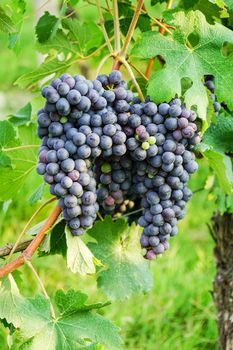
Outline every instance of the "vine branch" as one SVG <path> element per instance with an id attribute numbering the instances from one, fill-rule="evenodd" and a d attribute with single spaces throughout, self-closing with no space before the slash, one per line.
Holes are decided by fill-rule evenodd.
<path id="1" fill-rule="evenodd" d="M 113 69 L 119 70 L 120 66 L 121 66 L 122 62 L 119 58 L 121 58 L 125 59 L 128 49 L 130 43 L 132 39 L 132 38 L 137 22 L 140 15 L 144 0 L 138 0 L 136 8 L 126 36 L 122 49 L 119 53 L 113 65 Z"/>
<path id="2" fill-rule="evenodd" d="M 99 23 L 101 27 L 102 31 L 103 34 L 107 45 L 110 52 L 113 52 L 113 48 L 112 46 L 106 30 L 104 23 L 104 18 L 102 12 L 102 11 L 99 0 L 96 0 L 96 4 L 99 15 Z"/>
<path id="3" fill-rule="evenodd" d="M 43 240 L 45 235 L 48 230 L 56 221 L 61 212 L 61 208 L 57 205 L 56 206 L 51 213 L 36 236 L 31 242 L 28 247 L 24 250 L 22 254 L 14 260 L 10 262 L 0 269 L 0 278 L 2 278 L 7 275 L 21 266 L 25 263 L 25 259 L 30 260 L 37 249 Z"/>
<path id="4" fill-rule="evenodd" d="M 15 244 L 16 243 L 9 243 L 4 246 L 0 248 L 0 258 L 7 256 L 10 254 Z M 27 248 L 32 241 L 34 239 L 28 239 L 30 240 L 26 240 L 20 243 L 15 247 L 14 252 L 15 253 L 23 251 Z"/>

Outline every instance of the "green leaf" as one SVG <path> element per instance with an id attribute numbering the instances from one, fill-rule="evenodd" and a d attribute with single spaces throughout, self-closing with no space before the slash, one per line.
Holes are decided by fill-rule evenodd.
<path id="1" fill-rule="evenodd" d="M 0 6 L 0 31 L 6 32 L 7 33 L 11 33 L 16 31 L 14 24 L 11 19 L 6 13 L 3 8 L 3 7 Z"/>
<path id="2" fill-rule="evenodd" d="M 31 103 L 29 103 L 27 104 L 14 114 L 10 115 L 9 121 L 14 125 L 16 126 L 23 125 L 29 122 L 31 118 L 31 114 L 32 110 Z"/>
<path id="3" fill-rule="evenodd" d="M 142 257 L 139 241 L 140 227 L 135 225 L 128 226 L 125 220 L 121 219 L 114 221 L 108 216 L 101 222 L 96 222 L 92 229 L 88 230 L 89 235 L 96 239 L 97 243 L 89 243 L 89 246 L 95 255 L 106 267 L 106 269 L 99 269 L 98 276 L 98 285 L 110 299 L 122 299 L 130 297 L 133 293 L 146 292 L 151 289 L 153 281 L 149 268 L 148 262 Z"/>
<path id="4" fill-rule="evenodd" d="M 80 292 L 70 291 L 66 294 L 61 291 L 57 292 L 55 299 L 58 307 L 62 313 L 57 315 L 56 319 L 51 318 L 50 311 L 50 302 L 41 295 L 36 296 L 34 299 L 24 298 L 20 295 L 12 276 L 10 276 L 10 287 L 5 287 L 0 289 L 0 315 L 1 319 L 6 319 L 9 324 L 12 323 L 18 330 L 15 335 L 20 343 L 20 349 L 36 350 L 40 349 L 55 350 L 97 349 L 97 344 L 105 345 L 106 349 L 111 350 L 120 350 L 122 342 L 118 334 L 119 329 L 110 322 L 96 312 L 100 305 L 85 305 L 87 297 Z"/>
<path id="5" fill-rule="evenodd" d="M 11 165 L 11 160 L 4 152 L 0 151 L 0 168 L 5 167 L 10 167 Z"/>
<path id="6" fill-rule="evenodd" d="M 30 197 L 29 200 L 29 204 L 32 205 L 36 203 L 41 199 L 42 199 L 44 191 L 45 184 L 43 182 L 33 193 Z"/>
<path id="7" fill-rule="evenodd" d="M 62 290 L 58 290 L 55 295 L 55 301 L 57 306 L 59 310 L 63 316 L 66 315 L 66 316 L 74 313 L 74 312 L 86 310 L 90 310 L 102 308 L 110 304 L 109 303 L 109 302 L 104 303 L 86 304 L 88 297 L 87 295 L 79 291 L 76 291 L 72 289 L 71 289 L 65 294 Z"/>
<path id="8" fill-rule="evenodd" d="M 74 273 L 79 273 L 82 275 L 88 274 L 92 274 L 96 272 L 94 261 L 94 256 L 80 237 L 76 236 L 72 236 L 72 235 L 68 229 L 69 228 L 66 228 L 66 232 L 67 252 L 67 265 L 70 270 Z"/>
<path id="9" fill-rule="evenodd" d="M 46 54 L 51 50 L 53 49 L 57 51 L 58 53 L 62 53 L 62 52 L 66 55 L 69 53 L 77 54 L 77 50 L 72 43 L 68 39 L 67 41 L 67 36 L 62 30 L 58 30 L 55 36 L 54 36 L 48 40 L 44 43 L 40 43 L 36 46 L 39 51 Z"/>
<path id="10" fill-rule="evenodd" d="M 51 37 L 55 34 L 58 28 L 60 21 L 58 18 L 52 15 L 47 11 L 46 11 L 42 17 L 41 16 L 36 26 L 36 33 L 38 41 L 41 43 L 45 42 Z"/>
<path id="11" fill-rule="evenodd" d="M 233 192 L 233 176 L 232 163 L 231 158 L 223 153 L 216 151 L 211 147 L 203 143 L 201 143 L 197 148 L 203 155 L 207 159 L 210 166 L 214 171 L 217 177 L 220 186 L 226 194 L 232 194 Z"/>
<path id="12" fill-rule="evenodd" d="M 16 133 L 14 128 L 10 122 L 5 120 L 4 121 L 0 121 L 0 148 L 6 148 L 10 146 L 14 143 L 16 137 Z"/>
<path id="13" fill-rule="evenodd" d="M 148 93 L 155 101 L 159 102 L 168 101 L 177 94 L 181 95 L 181 78 L 190 78 L 192 82 L 192 86 L 185 92 L 184 98 L 188 107 L 196 105 L 200 117 L 206 122 L 206 113 L 208 102 L 207 92 L 203 84 L 203 76 L 207 74 L 213 74 L 215 77 L 216 94 L 218 97 L 219 102 L 225 101 L 232 110 L 233 106 L 233 77 L 232 73 L 233 55 L 226 57 L 222 54 L 222 47 L 225 42 L 233 43 L 233 32 L 220 24 L 210 25 L 200 11 L 191 11 L 187 13 L 179 12 L 174 14 L 174 20 L 169 23 L 177 27 L 173 35 L 163 36 L 159 33 L 155 31 L 143 33 L 141 39 L 135 46 L 132 52 L 133 55 L 144 59 L 152 58 L 160 54 L 165 60 L 166 64 L 161 70 L 153 74 L 152 78 L 149 80 Z M 205 128 L 208 123 L 205 122 Z"/>
<path id="14" fill-rule="evenodd" d="M 23 299 L 20 294 L 16 283 L 12 275 L 9 275 L 7 279 L 5 279 L 1 282 L 0 293 L 0 318 L 2 319 L 6 319 L 8 323 L 12 323 L 15 327 L 19 327 L 21 323 L 21 316 L 17 311 L 17 306 L 22 304 Z"/>
<path id="15" fill-rule="evenodd" d="M 203 142 L 213 147 L 214 149 L 215 150 L 223 152 L 233 152 L 233 117 L 231 116 L 226 116 L 222 114 L 218 116 L 216 124 L 212 123 L 208 129 L 206 131 L 203 137 Z"/>
<path id="16" fill-rule="evenodd" d="M 233 10 L 233 4 L 232 0 L 224 0 L 224 2 L 230 10 Z"/>
<path id="17" fill-rule="evenodd" d="M 4 201 L 9 199 L 14 198 L 17 193 L 22 187 L 28 179 L 31 172 L 35 171 L 36 166 L 37 162 L 37 153 L 38 149 L 37 147 L 27 148 L 16 148 L 18 147 L 7 150 L 6 155 L 11 159 L 11 172 L 8 167 L 1 168 L 0 175 L 0 181 L 1 185 L 0 192 L 0 200 Z M 36 136 L 36 125 L 31 124 L 27 126 L 20 126 L 18 129 L 19 140 L 18 139 L 16 144 L 12 144 L 13 132 L 9 138 L 10 131 L 5 138 L 3 131 L 2 137 L 3 143 L 8 145 L 10 141 L 12 146 L 18 145 L 21 140 L 23 145 L 25 143 L 36 145 L 34 144 L 38 144 L 39 140 Z M 13 128 L 9 122 L 5 122 L 9 124 Z"/>
<path id="18" fill-rule="evenodd" d="M 75 51 L 80 53 L 84 56 L 88 54 L 90 50 L 94 52 L 94 49 L 99 47 L 102 41 L 103 37 L 101 32 L 99 28 L 96 24 L 92 22 L 88 22 L 82 23 L 77 19 L 76 19 L 69 18 L 62 21 L 62 25 L 64 28 L 69 30 L 68 36 L 69 40 L 70 40 L 76 43 L 77 50 Z"/>
<path id="19" fill-rule="evenodd" d="M 53 226 L 51 231 L 50 232 L 50 245 L 49 254 L 60 254 L 64 257 L 66 256 L 67 250 L 66 238 L 65 229 L 66 224 L 64 220 L 60 220 L 55 226 Z"/>
<path id="20" fill-rule="evenodd" d="M 16 80 L 15 84 L 21 87 L 22 88 L 31 87 L 46 77 L 47 77 L 54 73 L 57 73 L 66 71 L 73 63 L 71 60 L 64 61 L 60 61 L 56 58 L 51 58 L 51 57 L 46 60 L 35 70 L 31 72 L 25 74 Z"/>

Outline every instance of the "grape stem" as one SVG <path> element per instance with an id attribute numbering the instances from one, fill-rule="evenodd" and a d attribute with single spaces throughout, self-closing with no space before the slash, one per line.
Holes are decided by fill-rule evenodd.
<path id="1" fill-rule="evenodd" d="M 132 20 L 125 39 L 122 49 L 117 56 L 112 69 L 115 70 L 119 70 L 120 67 L 123 62 L 122 63 L 122 59 L 125 59 L 128 49 L 129 46 L 132 39 L 137 22 L 140 15 L 144 0 L 138 0 L 138 1 Z"/>
<path id="2" fill-rule="evenodd" d="M 19 235 L 14 245 L 11 250 L 7 259 L 8 261 L 11 258 L 15 251 L 15 250 L 19 244 L 22 238 L 28 229 L 30 225 L 35 218 L 41 211 L 43 208 L 55 200 L 56 200 L 56 197 L 52 197 L 41 205 L 33 214 L 29 220 L 26 224 L 22 231 Z"/>
<path id="3" fill-rule="evenodd" d="M 28 259 L 24 258 L 24 262 L 30 269 L 33 273 L 36 278 L 37 281 L 40 286 L 41 290 L 45 297 L 49 302 L 50 306 L 50 312 L 53 319 L 56 319 L 55 311 L 50 299 L 50 298 L 40 277 L 39 276 L 39 275 L 35 269 L 32 264 Z"/>
<path id="4" fill-rule="evenodd" d="M 9 243 L 4 246 L 0 248 L 0 258 L 4 257 L 9 255 L 12 250 L 13 246 L 14 248 L 15 243 Z M 14 251 L 14 253 L 24 251 L 32 241 L 32 239 L 27 240 L 23 241 L 17 245 Z"/>
<path id="5" fill-rule="evenodd" d="M 41 228 L 36 236 L 31 242 L 28 247 L 24 250 L 22 254 L 14 260 L 10 262 L 0 269 L 0 278 L 2 278 L 7 275 L 21 266 L 25 263 L 25 259 L 30 260 L 37 249 L 43 240 L 45 235 L 48 230 L 56 221 L 61 212 L 61 209 L 57 204 L 55 208 L 54 208 L 49 216 Z"/>
<path id="6" fill-rule="evenodd" d="M 113 48 L 112 46 L 106 30 L 105 25 L 104 18 L 102 12 L 102 11 L 99 0 L 96 0 L 96 5 L 99 15 L 99 23 L 104 37 L 107 45 L 110 52 L 113 52 Z"/>
<path id="7" fill-rule="evenodd" d="M 113 11 L 114 29 L 114 47 L 116 52 L 119 52 L 121 48 L 120 35 L 120 26 L 119 21 L 118 4 L 118 0 L 113 0 Z"/>
<path id="8" fill-rule="evenodd" d="M 121 57 L 120 60 L 120 62 L 124 65 L 128 72 L 137 90 L 138 94 L 142 101 L 144 101 L 144 97 L 140 87 L 137 81 L 131 68 L 129 64 L 126 60 L 125 58 Z"/>
<path id="9" fill-rule="evenodd" d="M 100 62 L 97 68 L 96 72 L 96 76 L 98 76 L 103 66 L 107 60 L 111 57 L 113 57 L 113 55 L 114 54 L 110 53 L 105 56 L 103 58 Z"/>

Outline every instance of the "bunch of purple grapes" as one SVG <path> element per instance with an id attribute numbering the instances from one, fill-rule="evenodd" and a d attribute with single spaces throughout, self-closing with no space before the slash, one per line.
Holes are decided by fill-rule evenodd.
<path id="1" fill-rule="evenodd" d="M 137 223 L 143 227 L 141 246 L 146 249 L 145 258 L 153 259 L 169 247 L 168 240 L 177 233 L 177 221 L 184 217 L 186 202 L 190 199 L 192 194 L 187 185 L 190 175 L 198 169 L 192 149 L 200 140 L 195 122 L 196 113 L 187 109 L 178 97 L 167 103 L 155 104 L 147 97 L 144 102 L 138 98 L 129 90 L 119 71 L 113 71 L 108 75 L 101 75 L 91 81 L 80 75 L 72 76 L 68 74 L 63 74 L 41 90 L 46 101 L 44 107 L 38 113 L 38 136 L 43 140 L 39 152 L 38 173 L 44 176 L 44 180 L 50 185 L 50 192 L 58 198 L 62 210 L 62 214 L 73 235 L 82 235 L 96 220 L 98 211 L 113 215 L 120 211 L 132 210 L 134 203 L 141 203 L 141 213 Z"/>

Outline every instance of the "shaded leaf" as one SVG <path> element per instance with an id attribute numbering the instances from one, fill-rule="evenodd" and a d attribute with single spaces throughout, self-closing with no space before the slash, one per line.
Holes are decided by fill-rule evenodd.
<path id="1" fill-rule="evenodd" d="M 56 34 L 57 35 L 55 35 L 44 43 L 42 44 L 37 44 L 37 49 L 41 52 L 46 54 L 47 53 L 52 49 L 56 50 L 58 53 L 62 53 L 62 52 L 66 55 L 69 53 L 77 54 L 77 49 L 68 39 L 67 41 L 67 36 L 62 30 L 58 30 Z"/>
<path id="2" fill-rule="evenodd" d="M 40 43 L 44 43 L 45 42 L 51 37 L 54 35 L 55 35 L 59 25 L 59 19 L 53 15 L 51 15 L 47 10 L 42 17 L 41 16 L 36 26 L 36 32 L 37 38 Z"/>

